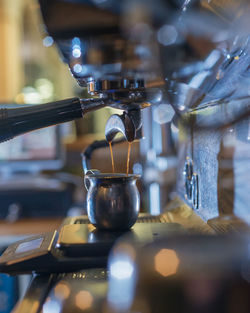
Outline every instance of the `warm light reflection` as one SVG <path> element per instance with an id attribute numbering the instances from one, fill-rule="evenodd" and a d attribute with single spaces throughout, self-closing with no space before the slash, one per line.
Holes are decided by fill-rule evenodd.
<path id="1" fill-rule="evenodd" d="M 69 297 L 70 293 L 70 289 L 67 283 L 65 282 L 60 282 L 55 288 L 54 292 L 56 297 L 60 299 L 67 299 Z"/>
<path id="2" fill-rule="evenodd" d="M 38 309 L 40 304 L 38 300 L 32 301 L 32 299 L 27 298 L 17 304 L 17 305 L 13 312 L 29 312 L 37 312 Z M 2 313 L 2 310 L 1 311 Z"/>
<path id="3" fill-rule="evenodd" d="M 92 305 L 93 301 L 93 297 L 90 292 L 86 290 L 81 290 L 83 291 L 78 292 L 75 298 L 75 302 L 76 306 L 82 310 L 84 310 L 89 309 Z"/>
<path id="4" fill-rule="evenodd" d="M 155 266 L 155 270 L 161 275 L 165 277 L 175 274 L 177 271 L 180 261 L 175 251 L 170 249 L 162 249 L 156 254 L 154 260 Z"/>

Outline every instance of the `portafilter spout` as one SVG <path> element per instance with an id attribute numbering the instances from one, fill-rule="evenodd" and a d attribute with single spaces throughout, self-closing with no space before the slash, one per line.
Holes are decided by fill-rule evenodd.
<path id="1" fill-rule="evenodd" d="M 105 129 L 105 135 L 106 139 L 108 142 L 112 142 L 115 137 L 118 133 L 122 133 L 125 138 L 128 142 L 132 142 L 136 139 L 138 139 L 142 138 L 142 134 L 141 130 L 142 126 L 141 115 L 141 110 L 139 109 L 133 109 L 135 110 L 124 111 L 122 115 L 114 114 L 109 118 L 106 124 Z"/>
<path id="2" fill-rule="evenodd" d="M 98 170 L 93 170 L 91 164 L 91 160 L 93 152 L 98 149 L 108 147 L 110 142 L 112 146 L 126 141 L 131 142 L 137 139 L 142 138 L 142 133 L 141 128 L 142 130 L 141 109 L 132 109 L 134 110 L 124 111 L 122 115 L 114 114 L 108 119 L 105 129 L 105 134 L 106 140 L 101 140 L 95 141 L 89 145 L 86 149 L 82 154 L 82 162 L 83 168 L 85 175 L 92 171 L 96 172 Z M 122 133 L 124 137 L 114 138 L 118 133 Z"/>

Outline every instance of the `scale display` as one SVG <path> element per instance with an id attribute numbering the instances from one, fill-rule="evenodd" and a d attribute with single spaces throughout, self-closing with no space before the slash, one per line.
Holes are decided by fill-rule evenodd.
<path id="1" fill-rule="evenodd" d="M 37 238 L 39 239 L 35 239 L 30 241 L 24 242 L 18 245 L 17 249 L 16 249 L 15 253 L 21 253 L 33 250 L 38 249 L 40 248 L 43 241 L 43 238 Z"/>

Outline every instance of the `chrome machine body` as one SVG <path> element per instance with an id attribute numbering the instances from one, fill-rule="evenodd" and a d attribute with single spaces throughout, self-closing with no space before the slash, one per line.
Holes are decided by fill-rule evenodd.
<path id="1" fill-rule="evenodd" d="M 198 209 L 197 213 L 207 220 L 218 215 L 216 177 L 219 168 L 227 165 L 218 166 L 217 155 L 221 147 L 220 139 L 215 143 L 212 138 L 226 138 L 227 144 L 240 146 L 239 152 L 249 153 L 248 142 L 249 82 L 249 1 L 197 1 L 139 1 L 48 1 L 40 0 L 41 8 L 48 33 L 54 38 L 64 60 L 69 66 L 73 75 L 81 86 L 87 86 L 89 94 L 105 99 L 127 112 L 131 112 L 146 107 L 142 112 L 142 124 L 137 114 L 128 114 L 133 117 L 128 119 L 115 117 L 108 123 L 107 132 L 112 133 L 111 140 L 120 130 L 125 134 L 124 128 L 131 131 L 124 136 L 130 141 L 135 138 L 141 138 L 141 157 L 140 164 L 136 164 L 135 171 L 143 176 L 145 194 L 144 201 L 146 210 L 153 214 L 159 214 L 172 196 L 176 167 L 178 176 L 177 183 L 178 194 L 192 206 Z M 238 216 L 247 215 L 247 210 L 243 208 L 248 201 L 242 190 L 239 199 L 235 197 L 235 205 L 240 204 L 241 208 L 236 210 Z M 245 126 L 229 126 L 243 120 Z M 241 180 L 238 168 L 235 182 Z M 131 135 L 134 123 L 137 135 Z M 62 19 L 67 13 L 67 23 Z M 243 189 L 237 185 L 237 190 Z M 205 144 L 204 149 L 200 144 Z"/>

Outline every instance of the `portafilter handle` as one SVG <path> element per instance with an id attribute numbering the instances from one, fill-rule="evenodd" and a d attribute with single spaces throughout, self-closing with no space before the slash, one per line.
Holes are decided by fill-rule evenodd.
<path id="1" fill-rule="evenodd" d="M 0 143 L 25 133 L 42 128 L 70 121 L 83 117 L 84 114 L 90 111 L 96 110 L 105 106 L 106 104 L 104 100 L 100 99 L 86 99 L 82 100 L 78 98 L 69 99 L 38 105 L 33 105 L 17 108 L 0 108 Z"/>

